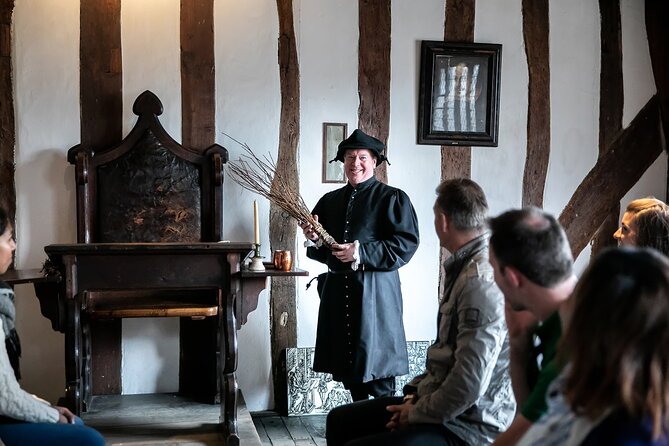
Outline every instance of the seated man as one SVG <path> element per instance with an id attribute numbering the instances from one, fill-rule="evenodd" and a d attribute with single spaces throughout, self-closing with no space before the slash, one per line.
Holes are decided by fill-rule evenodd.
<path id="1" fill-rule="evenodd" d="M 434 208 L 434 225 L 441 245 L 453 254 L 445 264 L 445 284 L 439 305 L 437 339 L 427 352 L 426 370 L 404 387 L 405 397 L 388 397 L 354 403 L 333 409 L 328 416 L 326 433 L 328 445 L 404 445 L 415 444 L 446 445 L 487 445 L 509 425 L 516 411 L 508 370 L 509 348 L 504 316 L 504 298 L 494 282 L 493 271 L 488 261 L 488 235 L 484 228 L 488 208 L 484 193 L 476 183 L 466 178 L 444 181 L 437 189 L 438 196 Z"/>
<path id="2" fill-rule="evenodd" d="M 490 262 L 494 269 L 496 283 L 504 294 L 506 302 L 506 317 L 509 334 L 511 359 L 510 368 L 515 397 L 520 409 L 509 429 L 497 438 L 494 445 L 515 445 L 524 434 L 547 410 L 546 393 L 549 385 L 560 372 L 555 357 L 557 345 L 562 332 L 562 324 L 558 311 L 571 294 L 577 282 L 577 278 L 573 273 L 573 259 L 565 232 L 554 217 L 535 207 L 506 212 L 490 220 Z"/>

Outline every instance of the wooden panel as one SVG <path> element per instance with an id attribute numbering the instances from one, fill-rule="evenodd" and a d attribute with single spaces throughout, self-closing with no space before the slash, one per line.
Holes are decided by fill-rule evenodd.
<path id="1" fill-rule="evenodd" d="M 445 7 L 444 36 L 444 41 L 451 42 L 473 42 L 474 38 L 475 22 L 475 0 L 447 0 Z M 463 146 L 441 146 L 441 180 L 464 177 L 465 178 L 471 177 L 471 147 Z"/>
<path id="2" fill-rule="evenodd" d="M 664 150 L 667 151 L 666 140 L 669 135 L 669 58 L 665 57 L 669 49 L 669 2 L 646 0 L 645 5 L 645 15 L 646 29 L 652 66 L 657 90 L 660 101 L 662 112 L 662 118 L 664 133 Z M 665 200 L 669 200 L 669 181 L 667 185 Z M 669 179 L 669 166 L 667 177 Z"/>
<path id="3" fill-rule="evenodd" d="M 639 179 L 642 175 L 661 153 L 665 144 L 661 126 L 659 98 L 653 96 L 624 131 L 615 138 L 606 154 L 600 157 L 594 167 L 586 176 L 572 196 L 559 218 L 568 236 L 574 257 L 578 255 L 590 240 L 609 211 Z"/>
<path id="4" fill-rule="evenodd" d="M 526 157 L 523 180 L 522 202 L 523 206 L 533 205 L 543 207 L 543 196 L 550 152 L 550 70 L 549 47 L 549 11 L 548 0 L 522 0 L 522 6 L 524 47 L 525 45 L 529 73 L 527 130 L 527 142 Z"/>
<path id="5" fill-rule="evenodd" d="M 669 52 L 669 2 L 658 0 L 646 0 L 645 5 L 645 13 L 646 29 L 653 72 L 662 114 L 662 120 L 665 138 L 664 137 L 665 150 L 667 150 L 666 144 L 666 140 L 669 135 L 669 59 L 667 55 Z"/>
<path id="6" fill-rule="evenodd" d="M 299 191 L 299 183 L 297 169 L 297 145 L 299 137 L 300 105 L 299 66 L 297 54 L 293 15 L 293 0 L 277 0 L 279 27 L 278 55 L 280 79 L 281 101 L 281 108 L 279 142 L 276 173 L 292 186 L 295 191 Z M 277 409 L 285 414 L 287 406 L 286 384 L 282 364 L 282 353 L 286 348 L 296 346 L 297 341 L 296 304 L 296 282 L 294 277 L 276 278 L 271 280 L 271 334 L 272 366 L 274 382 L 274 398 Z M 278 250 L 294 250 L 296 243 L 296 223 L 273 203 L 270 208 L 269 234 L 271 251 Z"/>
<path id="7" fill-rule="evenodd" d="M 599 133 L 599 152 L 600 156 L 607 152 L 612 141 L 622 127 L 623 101 L 624 101 L 622 63 L 622 40 L 620 4 L 619 0 L 599 0 L 599 4 L 601 20 L 600 37 L 601 50 L 600 61 Z M 593 239 L 592 246 L 592 253 L 593 257 L 606 247 L 615 245 L 617 241 L 611 236 L 617 229 L 620 210 L 620 204 L 616 203 L 604 220 Z"/>
<path id="8" fill-rule="evenodd" d="M 215 142 L 215 71 L 214 48 L 213 0 L 181 0 L 181 20 L 180 24 L 181 40 L 181 71 L 182 123 L 182 142 L 184 146 L 204 151 L 208 147 Z"/>
<path id="9" fill-rule="evenodd" d="M 15 142 L 15 122 L 13 98 L 11 25 L 14 6 L 14 0 L 1 0 L 0 5 L 0 204 L 8 213 L 13 226 L 16 206 L 14 158 Z"/>
<path id="10" fill-rule="evenodd" d="M 387 146 L 389 132 L 390 112 L 390 69 L 391 33 L 391 0 L 359 0 L 358 90 L 359 94 L 358 126 L 362 131 L 379 139 Z M 387 184 L 387 162 L 376 168 L 375 175 L 381 181 Z"/>
<path id="11" fill-rule="evenodd" d="M 203 182 L 198 165 L 180 158 L 161 143 L 151 131 L 146 131 L 130 150 L 120 157 L 98 167 L 97 174 L 97 188 L 105 193 L 99 194 L 97 214 L 99 231 L 96 238 L 96 242 L 199 242 L 202 238 L 202 191 L 200 186 Z"/>
<path id="12" fill-rule="evenodd" d="M 81 142 L 82 146 L 100 148 L 113 145 L 122 138 L 122 74 L 120 14 L 121 0 L 80 0 L 80 54 Z"/>
<path id="13" fill-rule="evenodd" d="M 86 147 L 99 148 L 111 146 L 122 138 L 122 71 L 120 14 L 121 0 L 80 0 L 80 79 L 81 121 L 81 144 Z M 118 394 L 121 390 L 121 320 L 98 322 L 91 323 L 93 375 L 92 380 L 92 390 L 94 394 Z M 108 352 L 104 356 L 94 352 Z"/>

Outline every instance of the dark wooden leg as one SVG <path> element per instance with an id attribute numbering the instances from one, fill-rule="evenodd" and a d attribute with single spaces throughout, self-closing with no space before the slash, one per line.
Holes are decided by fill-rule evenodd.
<path id="1" fill-rule="evenodd" d="M 80 315 L 81 323 L 81 342 L 83 354 L 82 357 L 82 390 L 82 411 L 85 412 L 90 405 L 92 397 L 92 383 L 91 364 L 92 360 L 91 351 L 91 329 L 90 320 L 85 313 Z"/>
<path id="2" fill-rule="evenodd" d="M 225 443 L 228 446 L 233 445 L 237 446 L 240 442 L 237 424 L 237 393 L 238 387 L 236 378 L 237 358 L 237 352 L 238 348 L 237 341 L 236 323 L 234 309 L 234 300 L 241 297 L 237 292 L 233 292 L 230 296 L 225 296 L 221 306 L 219 308 L 223 309 L 220 328 L 221 343 L 224 347 L 224 357 L 219 371 L 223 394 L 221 404 L 221 419 Z"/>
<path id="3" fill-rule="evenodd" d="M 121 394 L 121 373 L 122 367 L 121 356 L 122 334 L 122 319 L 94 319 L 88 321 L 91 353 L 90 362 L 89 386 L 93 395 L 108 395 Z"/>
<path id="4" fill-rule="evenodd" d="M 66 392 L 64 404 L 74 413 L 79 416 L 82 412 L 82 408 L 81 349 L 82 345 L 81 341 L 80 308 L 75 298 L 69 298 L 67 303 L 68 307 L 67 316 L 67 329 L 65 333 L 65 354 Z"/>

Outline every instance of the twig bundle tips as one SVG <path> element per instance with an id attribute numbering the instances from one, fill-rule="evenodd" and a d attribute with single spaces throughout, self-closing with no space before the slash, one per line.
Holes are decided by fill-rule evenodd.
<path id="1" fill-rule="evenodd" d="M 261 195 L 280 208 L 299 222 L 307 222 L 311 224 L 325 246 L 331 248 L 336 242 L 333 237 L 328 234 L 319 222 L 315 220 L 299 193 L 292 188 L 289 183 L 276 169 L 276 164 L 270 156 L 265 156 L 263 160 L 256 156 L 248 145 L 231 138 L 236 142 L 241 145 L 246 153 L 238 160 L 228 162 L 227 166 L 233 180 L 245 189 Z"/>

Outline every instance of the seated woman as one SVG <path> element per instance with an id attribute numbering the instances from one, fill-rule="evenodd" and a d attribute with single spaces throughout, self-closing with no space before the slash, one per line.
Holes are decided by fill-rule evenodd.
<path id="1" fill-rule="evenodd" d="M 568 304 L 566 330 L 560 347 L 559 358 L 566 366 L 562 374 L 549 392 L 549 413 L 531 428 L 518 445 L 580 445 L 584 446 L 605 445 L 669 445 L 669 260 L 650 248 L 623 248 L 604 250 L 586 270 Z"/>
<path id="2" fill-rule="evenodd" d="M 633 200 L 629 203 L 623 215 L 619 229 L 612 235 L 617 241 L 619 246 L 628 246 L 651 247 L 661 252 L 666 255 L 669 255 L 669 208 L 663 201 L 650 197 Z"/>
<path id="3" fill-rule="evenodd" d="M 6 446 L 19 445 L 85 445 L 104 446 L 105 442 L 102 436 L 92 428 L 84 426 L 82 421 L 66 408 L 52 405 L 22 390 L 17 380 L 19 376 L 18 361 L 20 353 L 20 346 L 14 325 L 15 316 L 14 291 L 4 283 L 0 281 L 0 333 L 4 331 L 5 341 L 0 348 L 0 443 Z M 0 274 L 5 273 L 11 264 L 16 245 L 13 238 L 13 230 L 6 211 L 0 207 Z"/>

